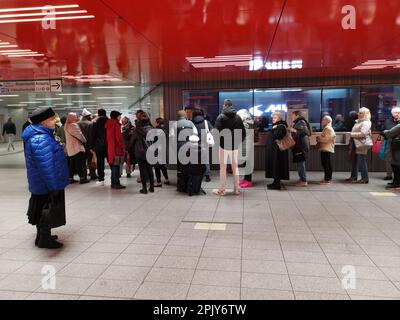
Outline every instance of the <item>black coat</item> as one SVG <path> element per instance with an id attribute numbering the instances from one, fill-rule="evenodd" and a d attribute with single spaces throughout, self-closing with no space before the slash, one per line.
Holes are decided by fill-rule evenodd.
<path id="1" fill-rule="evenodd" d="M 246 134 L 245 128 L 241 116 L 237 115 L 237 111 L 233 107 L 229 107 L 224 109 L 223 114 L 219 115 L 216 121 L 215 126 L 216 129 L 221 132 L 225 129 L 230 130 L 232 135 L 232 141 L 225 146 L 224 138 L 221 134 L 220 141 L 220 147 L 224 149 L 237 150 L 242 142 L 244 141 Z M 235 139 L 235 134 L 233 133 L 237 130 L 241 130 L 241 139 Z"/>
<path id="2" fill-rule="evenodd" d="M 210 129 L 210 132 L 213 128 L 212 124 L 202 116 L 200 115 L 196 116 L 195 116 L 192 121 L 197 129 L 200 140 L 200 144 L 204 147 L 206 146 L 207 142 L 206 132 L 205 121 L 207 121 L 209 131 Z"/>
<path id="3" fill-rule="evenodd" d="M 310 142 L 311 128 L 307 120 L 301 117 L 294 122 L 293 128 L 297 130 L 294 136 L 296 144 L 292 150 L 293 154 L 293 162 L 297 163 L 305 161 L 310 150 Z"/>
<path id="4" fill-rule="evenodd" d="M 266 178 L 272 178 L 278 180 L 290 180 L 289 169 L 289 158 L 288 151 L 281 151 L 277 144 L 277 140 L 280 140 L 285 137 L 287 133 L 287 129 L 288 125 L 285 121 L 280 121 L 276 125 L 278 126 L 270 130 L 267 136 L 266 151 L 266 165 L 265 169 L 266 173 Z"/>
<path id="5" fill-rule="evenodd" d="M 107 152 L 108 149 L 107 144 L 107 131 L 105 127 L 105 125 L 108 119 L 107 117 L 99 117 L 95 123 L 93 125 L 92 134 L 92 138 L 89 144 L 90 145 L 90 149 L 93 149 L 98 152 Z"/>
<path id="6" fill-rule="evenodd" d="M 149 121 L 138 121 L 136 127 L 136 128 L 132 136 L 131 135 L 131 140 L 128 148 L 133 151 L 135 158 L 139 161 L 146 161 L 146 156 L 148 147 L 150 143 L 146 141 L 147 135 L 149 131 L 153 129 Z"/>
<path id="7" fill-rule="evenodd" d="M 4 135 L 5 134 L 12 134 L 16 135 L 16 127 L 14 123 L 12 122 L 8 122 L 4 124 L 3 130 L 2 134 Z"/>

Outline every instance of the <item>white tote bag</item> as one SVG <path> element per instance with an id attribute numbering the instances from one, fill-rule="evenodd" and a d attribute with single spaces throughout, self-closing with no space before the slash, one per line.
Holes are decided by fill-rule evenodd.
<path id="1" fill-rule="evenodd" d="M 209 129 L 208 122 L 209 121 L 205 120 L 205 124 L 206 134 L 207 135 L 206 138 L 207 143 L 209 147 L 214 147 L 215 143 L 215 142 L 214 138 Z"/>

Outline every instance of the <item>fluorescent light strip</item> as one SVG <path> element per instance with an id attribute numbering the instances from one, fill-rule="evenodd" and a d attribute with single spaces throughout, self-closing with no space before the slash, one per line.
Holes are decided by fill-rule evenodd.
<path id="1" fill-rule="evenodd" d="M 4 53 L 9 54 L 21 52 L 21 53 L 24 52 L 33 52 L 29 49 L 17 49 L 19 50 L 15 49 L 17 50 L 0 50 L 0 53 Z"/>
<path id="2" fill-rule="evenodd" d="M 0 98 L 5 97 L 19 97 L 19 95 L 0 95 Z"/>
<path id="3" fill-rule="evenodd" d="M 53 104 L 56 106 L 73 106 L 73 104 L 72 103 L 69 103 L 65 104 Z"/>
<path id="4" fill-rule="evenodd" d="M 89 96 L 93 94 L 91 93 L 61 93 L 63 94 L 58 94 L 58 96 Z"/>
<path id="5" fill-rule="evenodd" d="M 11 107 L 25 107 L 28 105 L 24 104 L 9 104 L 6 106 Z"/>
<path id="6" fill-rule="evenodd" d="M 86 14 L 87 12 L 87 10 L 78 10 L 74 11 L 68 11 L 48 12 L 34 13 L 16 14 L 12 14 L 0 15 L 0 19 L 7 18 L 27 17 L 34 16 L 60 15 L 73 14 Z"/>
<path id="7" fill-rule="evenodd" d="M 14 45 L 6 44 L 8 45 L 0 43 L 0 49 L 5 48 L 17 48 L 18 46 L 19 45 Z"/>
<path id="8" fill-rule="evenodd" d="M 26 57 L 42 57 L 45 55 L 43 54 L 24 54 L 20 55 L 9 55 L 7 56 L 11 58 Z"/>
<path id="9" fill-rule="evenodd" d="M 74 103 L 94 103 L 98 101 L 96 101 L 71 101 Z"/>
<path id="10" fill-rule="evenodd" d="M 35 100 L 42 101 L 50 101 L 63 100 L 63 98 L 38 98 Z"/>
<path id="11" fill-rule="evenodd" d="M 123 105 L 123 103 L 101 103 L 101 105 Z"/>
<path id="12" fill-rule="evenodd" d="M 187 60 L 191 63 L 208 62 L 214 62 L 237 61 L 249 61 L 253 59 L 251 58 L 207 58 L 207 59 L 189 60 Z"/>
<path id="13" fill-rule="evenodd" d="M 100 100 L 115 99 L 127 99 L 127 97 L 99 97 L 96 99 Z"/>
<path id="14" fill-rule="evenodd" d="M 19 103 L 26 104 L 39 104 L 42 102 L 21 102 Z"/>
<path id="15" fill-rule="evenodd" d="M 123 80 L 116 78 L 105 78 L 95 79 L 97 78 L 85 79 L 78 78 L 74 80 L 78 82 L 87 82 L 91 83 L 96 82 L 120 82 Z"/>
<path id="16" fill-rule="evenodd" d="M 94 89 L 122 89 L 131 88 L 135 88 L 135 86 L 94 86 L 89 88 Z"/>
<path id="17" fill-rule="evenodd" d="M 93 15 L 87 15 L 85 16 L 79 16 L 59 17 L 50 17 L 31 19 L 22 19 L 4 20 L 0 20 L 0 24 L 13 23 L 24 22 L 28 22 L 47 21 L 66 20 L 85 19 L 91 19 L 96 17 Z"/>
<path id="18" fill-rule="evenodd" d="M 29 11 L 38 10 L 57 9 L 75 8 L 79 8 L 79 5 L 77 4 L 72 4 L 74 5 L 69 5 L 51 6 L 31 7 L 15 8 L 0 9 L 0 13 L 7 12 L 12 12 Z"/>

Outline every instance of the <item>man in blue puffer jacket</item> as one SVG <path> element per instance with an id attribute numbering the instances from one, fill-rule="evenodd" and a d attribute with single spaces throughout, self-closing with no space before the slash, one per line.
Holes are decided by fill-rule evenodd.
<path id="1" fill-rule="evenodd" d="M 23 133 L 23 138 L 25 145 L 25 157 L 28 176 L 29 190 L 32 194 L 29 202 L 28 215 L 29 223 L 37 226 L 37 235 L 35 243 L 39 248 L 57 249 L 62 247 L 62 243 L 56 241 L 58 236 L 51 236 L 51 229 L 65 225 L 65 194 L 64 190 L 69 183 L 69 177 L 67 161 L 64 151 L 61 144 L 57 142 L 54 136 L 54 131 L 56 127 L 55 114 L 51 108 L 39 108 L 35 110 L 30 118 L 32 124 L 25 129 Z"/>

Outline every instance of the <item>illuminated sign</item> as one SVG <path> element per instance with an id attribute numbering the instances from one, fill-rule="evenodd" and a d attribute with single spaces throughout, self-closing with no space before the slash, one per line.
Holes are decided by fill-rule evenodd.
<path id="1" fill-rule="evenodd" d="M 264 64 L 263 58 L 259 57 L 250 61 L 250 71 L 263 70 L 261 69 L 272 70 L 284 70 L 303 69 L 303 60 L 292 60 L 272 61 L 268 61 Z"/>

